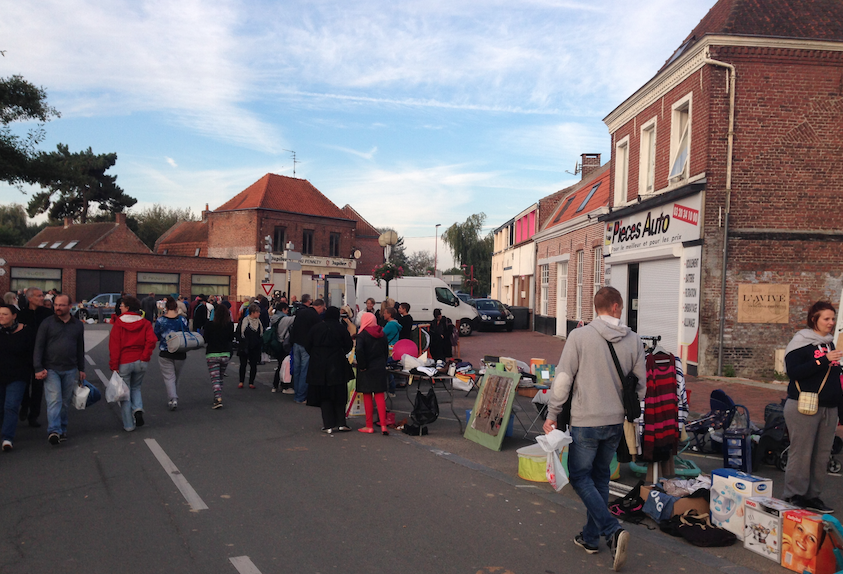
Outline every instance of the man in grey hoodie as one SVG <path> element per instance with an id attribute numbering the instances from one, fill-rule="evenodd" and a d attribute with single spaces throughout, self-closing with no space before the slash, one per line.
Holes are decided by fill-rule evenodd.
<path id="1" fill-rule="evenodd" d="M 624 410 L 622 396 L 622 382 L 612 358 L 608 343 L 613 345 L 625 376 L 632 371 L 638 378 L 638 397 L 643 400 L 646 390 L 646 372 L 644 350 L 638 335 L 621 322 L 623 301 L 618 289 L 603 287 L 593 298 L 598 317 L 587 325 L 571 332 L 566 341 L 552 386 L 544 432 L 549 433 L 555 429 L 558 416 L 569 396 L 573 392 L 570 430 L 573 441 L 569 448 L 568 465 L 570 483 L 587 508 L 587 523 L 573 541 L 591 555 L 597 553 L 601 535 L 605 538 L 613 557 L 613 570 L 619 570 L 625 562 L 629 535 L 608 510 L 610 463 L 623 436 Z"/>

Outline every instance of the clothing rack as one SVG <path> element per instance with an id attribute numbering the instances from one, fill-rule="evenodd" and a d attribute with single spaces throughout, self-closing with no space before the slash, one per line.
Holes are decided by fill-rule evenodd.
<path id="1" fill-rule="evenodd" d="M 644 345 L 646 353 L 652 353 L 662 338 L 660 335 L 656 336 L 643 336 L 638 336 L 642 341 Z"/>

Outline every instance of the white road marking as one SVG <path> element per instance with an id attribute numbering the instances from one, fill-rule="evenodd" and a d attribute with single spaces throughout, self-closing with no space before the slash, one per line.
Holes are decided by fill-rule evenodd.
<path id="1" fill-rule="evenodd" d="M 94 366 L 95 364 L 95 363 L 91 357 L 87 354 L 85 354 L 85 358 L 87 362 L 90 366 Z"/>
<path id="2" fill-rule="evenodd" d="M 260 570 L 255 566 L 248 556 L 239 556 L 237 557 L 230 557 L 229 559 L 232 564 L 240 574 L 261 574 Z"/>
<path id="3" fill-rule="evenodd" d="M 164 469 L 169 474 L 171 479 L 190 505 L 193 512 L 208 509 L 208 507 L 180 472 L 160 446 L 155 439 L 145 439 L 145 442 Z"/>
<path id="4" fill-rule="evenodd" d="M 94 371 L 103 384 L 103 385 L 107 385 L 110 379 L 106 377 L 100 369 L 95 369 Z"/>

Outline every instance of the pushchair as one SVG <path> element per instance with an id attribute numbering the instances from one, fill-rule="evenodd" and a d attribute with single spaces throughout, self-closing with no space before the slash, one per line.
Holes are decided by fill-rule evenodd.
<path id="1" fill-rule="evenodd" d="M 789 448 L 790 444 L 788 431 L 783 412 L 784 404 L 787 399 L 783 399 L 780 403 L 770 403 L 765 408 L 765 425 L 760 434 L 757 446 L 755 447 L 753 460 L 754 466 L 761 462 L 774 466 L 781 471 L 785 471 L 787 466 Z M 835 456 L 843 451 L 843 440 L 835 435 L 829 458 L 827 469 L 829 473 L 835 474 L 840 473 L 843 466 Z"/>
<path id="2" fill-rule="evenodd" d="M 710 399 L 710 411 L 698 419 L 688 422 L 685 427 L 689 437 L 689 447 L 691 451 L 710 454 L 722 454 L 723 431 L 734 425 L 736 415 L 742 418 L 737 426 L 744 427 L 749 427 L 749 411 L 745 406 L 737 404 L 722 390 L 718 389 L 711 392 Z"/>

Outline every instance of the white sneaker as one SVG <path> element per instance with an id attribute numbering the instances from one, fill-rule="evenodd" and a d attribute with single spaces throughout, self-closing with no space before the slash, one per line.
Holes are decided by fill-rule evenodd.
<path id="1" fill-rule="evenodd" d="M 169 401 L 168 406 L 168 407 L 170 411 L 174 411 L 177 409 L 178 403 L 177 399 L 173 399 Z"/>
<path id="2" fill-rule="evenodd" d="M 272 393 L 277 393 L 278 389 L 273 387 L 271 390 Z"/>
<path id="3" fill-rule="evenodd" d="M 9 452 L 13 449 L 13 445 L 11 441 L 7 440 L 3 440 L 2 443 L 2 450 L 5 452 Z"/>
<path id="4" fill-rule="evenodd" d="M 283 395 L 284 394 L 295 394 L 295 390 L 292 388 L 286 388 L 281 391 Z"/>

